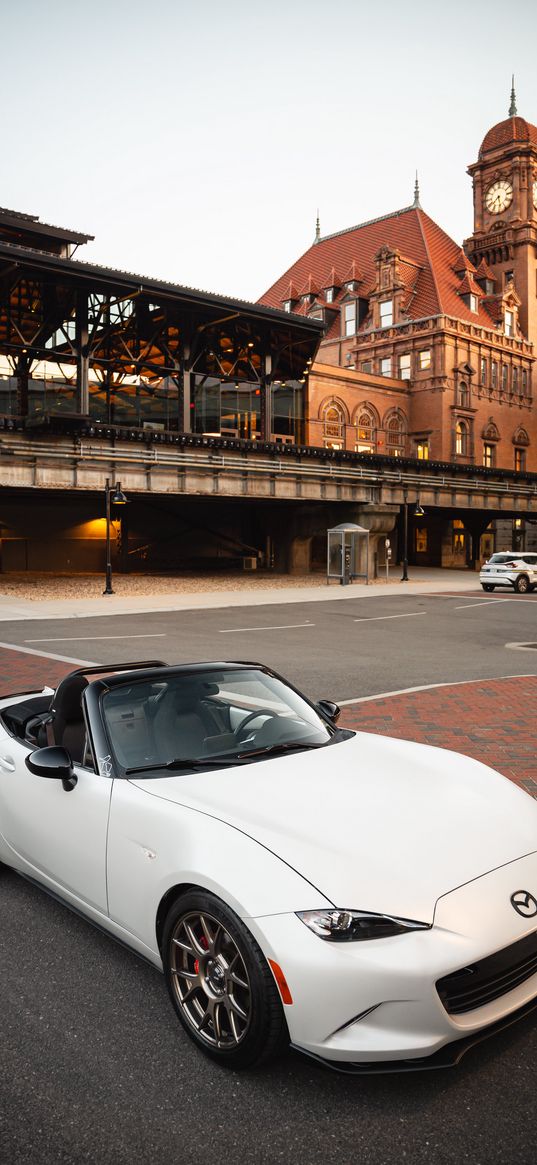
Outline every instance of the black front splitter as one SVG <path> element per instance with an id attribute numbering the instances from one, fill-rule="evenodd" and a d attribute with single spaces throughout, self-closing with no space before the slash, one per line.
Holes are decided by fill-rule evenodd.
<path id="1" fill-rule="evenodd" d="M 537 997 L 515 1012 L 475 1033 L 446 1045 L 430 1056 L 417 1058 L 386 1061 L 355 1062 L 330 1060 L 291 1043 L 293 1049 L 324 1067 L 344 1075 L 366 1075 L 413 1072 L 455 1067 L 467 1052 L 489 1038 L 507 1029 L 537 1010 Z"/>

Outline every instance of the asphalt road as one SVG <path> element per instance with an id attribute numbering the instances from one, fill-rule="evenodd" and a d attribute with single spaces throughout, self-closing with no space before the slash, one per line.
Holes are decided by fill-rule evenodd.
<path id="1" fill-rule="evenodd" d="M 470 1052 L 458 1068 L 427 1073 L 348 1079 L 291 1054 L 259 1072 L 229 1073 L 215 1066 L 194 1049 L 174 1018 L 161 975 L 22 879 L 5 870 L 0 875 L 0 1159 L 3 1165 L 65 1163 L 164 1163 L 235 1162 L 359 1165 L 422 1164 L 533 1165 L 535 1158 L 537 1018 L 527 1020 Z M 98 619 L 32 622 L 1 626 L 2 639 L 29 648 L 103 662 L 156 655 L 170 661 L 217 657 L 259 658 L 278 668 L 313 695 L 344 699 L 423 683 L 536 672 L 537 652 L 508 650 L 505 643 L 537 641 L 537 596 L 514 598 L 500 604 L 477 593 L 453 597 L 407 596 L 320 603 Z"/>
<path id="2" fill-rule="evenodd" d="M 170 663 L 214 659 L 256 660 L 274 667 L 312 697 L 344 700 L 416 685 L 518 674 L 536 674 L 537 650 L 513 651 L 506 643 L 537 641 L 537 592 L 527 596 L 502 595 L 486 596 L 477 585 L 475 591 L 449 595 L 380 595 L 371 598 L 171 612 L 149 612 L 142 615 L 25 621 L 0 626 L 2 642 L 97 663 L 158 658 Z"/>

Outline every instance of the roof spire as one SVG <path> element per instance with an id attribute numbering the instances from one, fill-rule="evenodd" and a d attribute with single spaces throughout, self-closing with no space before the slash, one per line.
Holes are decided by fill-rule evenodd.
<path id="1" fill-rule="evenodd" d="M 516 97 L 515 90 L 515 84 L 514 73 L 512 76 L 512 83 L 510 104 L 509 111 L 509 117 L 513 117 L 517 115 Z"/>
<path id="2" fill-rule="evenodd" d="M 320 231 L 320 227 L 319 208 L 317 208 L 316 226 L 315 233 L 315 238 L 314 242 L 316 243 L 320 242 L 321 236 Z"/>
<path id="3" fill-rule="evenodd" d="M 418 176 L 418 171 L 416 171 L 414 190 L 414 198 L 413 207 L 417 208 L 421 208 L 420 200 L 420 196 Z"/>

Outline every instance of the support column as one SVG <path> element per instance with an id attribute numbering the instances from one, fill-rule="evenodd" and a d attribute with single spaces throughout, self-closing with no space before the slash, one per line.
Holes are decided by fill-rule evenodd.
<path id="1" fill-rule="evenodd" d="M 89 416 L 89 381 L 88 377 L 89 365 L 88 295 L 86 291 L 77 290 L 76 297 L 76 350 L 77 362 L 76 366 L 77 374 L 77 412 L 85 416 Z"/>
<path id="2" fill-rule="evenodd" d="M 30 361 L 27 355 L 24 354 L 19 357 L 16 368 L 16 378 L 17 382 L 16 399 L 17 414 L 22 417 L 28 417 L 29 401 L 29 373 Z"/>
<path id="3" fill-rule="evenodd" d="M 490 524 L 491 519 L 489 515 L 485 514 L 475 514 L 475 515 L 463 517 L 464 528 L 467 532 L 469 536 L 466 557 L 466 564 L 470 570 L 477 570 L 477 560 L 479 556 L 479 546 L 481 536 Z"/>
<path id="4" fill-rule="evenodd" d="M 192 433 L 192 411 L 191 407 L 192 401 L 193 379 L 193 374 L 190 370 L 190 345 L 185 343 L 183 348 L 182 365 L 182 373 L 181 377 L 182 385 L 179 395 L 180 408 L 179 419 L 179 423 L 180 431 L 187 433 Z"/>

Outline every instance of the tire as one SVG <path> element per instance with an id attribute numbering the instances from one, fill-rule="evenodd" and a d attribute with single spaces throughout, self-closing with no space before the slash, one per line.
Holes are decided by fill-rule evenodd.
<path id="1" fill-rule="evenodd" d="M 486 592 L 493 592 L 495 588 L 495 586 L 490 584 L 482 584 L 482 589 Z"/>
<path id="2" fill-rule="evenodd" d="M 220 899 L 200 889 L 183 894 L 172 906 L 165 923 L 163 938 L 163 958 L 166 982 L 172 1003 L 187 1034 L 205 1054 L 225 1066 L 235 1069 L 252 1067 L 273 1058 L 288 1045 L 289 1037 L 280 996 L 270 968 L 258 944 L 242 922 Z"/>
<path id="3" fill-rule="evenodd" d="M 525 575 L 519 575 L 516 580 L 514 585 L 514 589 L 517 593 L 522 594 L 528 593 L 530 589 L 530 585 L 528 577 Z"/>

